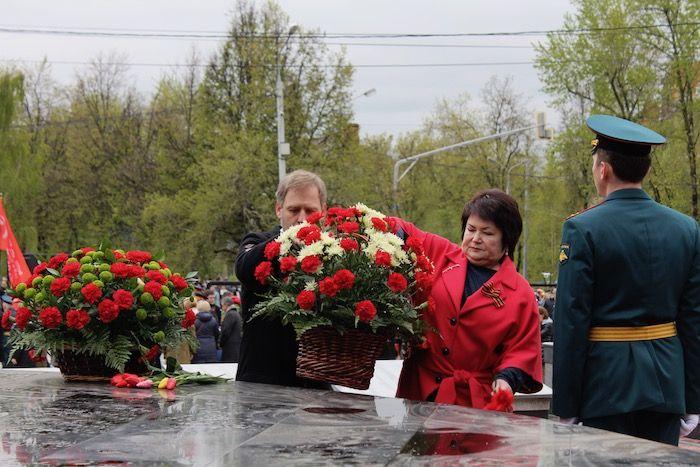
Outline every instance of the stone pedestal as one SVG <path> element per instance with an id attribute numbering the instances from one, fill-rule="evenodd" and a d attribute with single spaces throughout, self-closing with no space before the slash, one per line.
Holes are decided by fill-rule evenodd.
<path id="1" fill-rule="evenodd" d="M 543 419 L 398 399 L 238 382 L 208 386 L 183 386 L 173 391 L 119 389 L 103 384 L 65 383 L 56 371 L 0 370 L 0 465 L 83 465 L 126 463 L 133 465 L 346 465 L 443 465 L 466 464 L 491 465 L 700 465 L 700 453 L 584 427 L 563 425 Z"/>

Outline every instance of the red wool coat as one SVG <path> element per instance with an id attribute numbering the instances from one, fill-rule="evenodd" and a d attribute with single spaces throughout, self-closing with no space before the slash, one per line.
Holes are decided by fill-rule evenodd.
<path id="1" fill-rule="evenodd" d="M 404 362 L 396 397 L 425 401 L 437 389 L 435 402 L 483 408 L 490 399 L 493 377 L 502 370 L 511 366 L 522 370 L 538 383 L 528 391 L 535 392 L 541 389 L 542 375 L 541 347 L 538 308 L 531 286 L 516 270 L 512 261 L 506 256 L 497 273 L 483 286 L 491 285 L 502 301 L 500 308 L 493 297 L 485 294 L 484 286 L 467 298 L 465 305 L 461 306 L 467 271 L 467 259 L 459 246 L 439 236 L 421 231 L 409 223 L 401 221 L 401 226 L 408 235 L 422 239 L 426 253 L 435 265 L 435 280 L 431 294 L 436 306 L 433 312 L 425 311 L 424 316 L 428 324 L 426 333 L 428 348 L 415 350 L 410 358 Z"/>

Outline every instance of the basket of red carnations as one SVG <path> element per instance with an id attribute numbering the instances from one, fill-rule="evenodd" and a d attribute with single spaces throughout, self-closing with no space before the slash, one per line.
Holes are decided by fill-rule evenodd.
<path id="1" fill-rule="evenodd" d="M 126 371 L 143 374 L 148 371 L 147 363 L 155 360 L 162 352 L 186 342 L 194 349 L 198 343 L 190 329 L 196 318 L 191 310 L 185 310 L 181 302 L 192 293 L 191 283 L 196 280 L 196 272 L 183 277 L 171 271 L 166 264 L 155 259 L 150 252 L 115 250 L 104 244 L 96 249 L 87 247 L 76 250 L 71 254 L 60 253 L 34 268 L 32 278 L 17 285 L 10 293 L 23 301 L 13 315 L 9 310 L 2 317 L 2 327 L 11 330 L 9 344 L 14 352 L 23 348 L 50 354 L 67 381 L 108 381 L 114 374 Z"/>
<path id="2" fill-rule="evenodd" d="M 428 305 L 425 299 L 432 280 L 433 267 L 418 241 L 410 238 L 406 243 L 396 233 L 396 220 L 361 204 L 350 207 L 335 207 L 309 216 L 304 223 L 288 228 L 265 247 L 266 260 L 257 266 L 255 278 L 272 289 L 265 300 L 258 304 L 251 319 L 276 318 L 294 327 L 299 343 L 297 376 L 366 390 L 373 375 L 375 363 L 388 339 L 396 337 L 406 342 L 422 340 L 423 326 L 421 310 Z"/>

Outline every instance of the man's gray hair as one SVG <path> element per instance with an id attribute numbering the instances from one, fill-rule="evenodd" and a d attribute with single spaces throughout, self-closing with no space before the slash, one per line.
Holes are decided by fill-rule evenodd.
<path id="1" fill-rule="evenodd" d="M 319 176 L 311 172 L 303 170 L 296 170 L 283 177 L 278 186 L 276 193 L 276 200 L 280 205 L 284 203 L 285 198 L 289 190 L 309 186 L 314 186 L 318 189 L 321 205 L 326 205 L 327 193 L 325 184 Z"/>
<path id="2" fill-rule="evenodd" d="M 232 298 L 228 296 L 222 299 L 222 308 L 226 309 L 234 303 Z"/>

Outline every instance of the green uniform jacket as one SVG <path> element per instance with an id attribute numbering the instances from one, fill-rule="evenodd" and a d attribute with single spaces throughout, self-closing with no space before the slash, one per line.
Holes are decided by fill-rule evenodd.
<path id="1" fill-rule="evenodd" d="M 561 417 L 592 418 L 646 410 L 668 413 L 700 413 L 700 235 L 697 223 L 693 219 L 655 202 L 642 189 L 623 189 L 611 193 L 604 202 L 569 219 L 564 223 L 558 278 L 554 336 L 553 413 Z M 588 342 L 589 328 L 596 326 L 641 326 L 673 322 L 677 322 L 678 336 L 650 341 L 622 342 Z"/>

